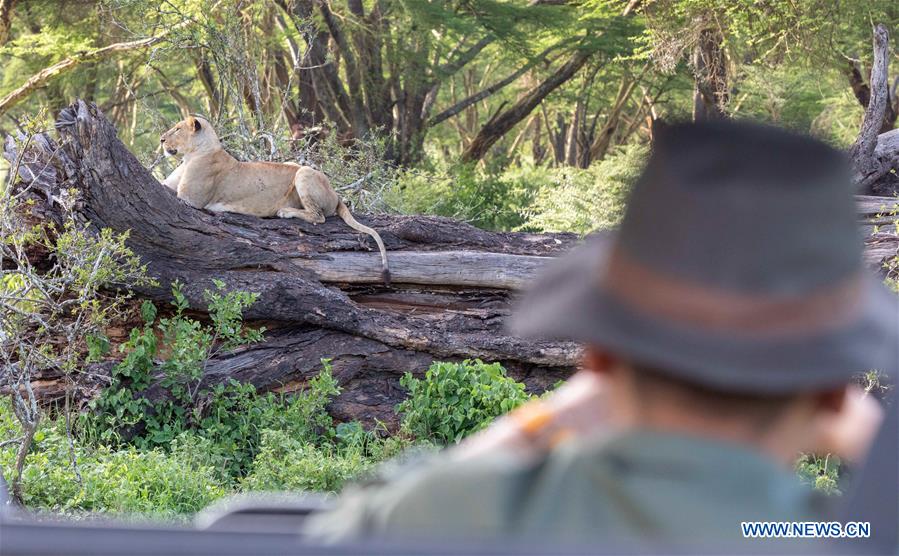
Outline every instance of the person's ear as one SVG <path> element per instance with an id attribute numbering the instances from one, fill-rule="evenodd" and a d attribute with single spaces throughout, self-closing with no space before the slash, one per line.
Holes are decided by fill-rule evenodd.
<path id="1" fill-rule="evenodd" d="M 818 409 L 813 425 L 811 437 L 814 441 L 814 451 L 821 453 L 831 453 L 851 462 L 859 462 L 863 460 L 877 432 L 884 417 L 884 410 L 880 403 L 858 386 L 853 384 L 836 390 L 815 394 L 813 401 Z"/>
<path id="2" fill-rule="evenodd" d="M 814 402 L 817 407 L 822 410 L 835 413 L 841 412 L 846 404 L 846 399 L 848 394 L 849 388 L 845 386 L 841 386 L 832 389 L 819 392 L 814 395 Z"/>
<path id="3" fill-rule="evenodd" d="M 606 375 L 610 374 L 619 362 L 617 358 L 611 354 L 599 348 L 592 346 L 587 346 L 584 351 L 583 362 L 584 368 L 602 375 Z"/>

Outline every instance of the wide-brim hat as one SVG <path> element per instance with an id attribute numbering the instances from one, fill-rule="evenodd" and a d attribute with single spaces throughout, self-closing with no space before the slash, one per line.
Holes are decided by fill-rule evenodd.
<path id="1" fill-rule="evenodd" d="M 647 165 L 631 194 L 620 230 L 593 238 L 553 263 L 524 296 L 511 320 L 511 331 L 525 337 L 574 340 L 598 346 L 625 358 L 695 384 L 736 392 L 773 394 L 832 387 L 847 383 L 853 376 L 871 369 L 894 374 L 899 360 L 899 297 L 886 290 L 880 279 L 862 268 L 862 243 L 845 155 L 820 142 L 775 128 L 745 123 L 718 122 L 669 126 L 659 133 Z"/>

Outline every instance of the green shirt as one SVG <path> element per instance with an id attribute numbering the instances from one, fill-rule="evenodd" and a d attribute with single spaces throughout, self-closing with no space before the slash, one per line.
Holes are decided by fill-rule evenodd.
<path id="1" fill-rule="evenodd" d="M 317 540 L 344 541 L 359 537 L 484 539 L 510 538 L 577 543 L 638 539 L 668 542 L 731 542 L 742 539 L 740 521 L 802 521 L 821 519 L 816 514 L 817 499 L 790 470 L 782 468 L 760 454 L 740 445 L 694 437 L 637 430 L 603 442 L 569 442 L 538 461 L 524 462 L 502 453 L 458 463 L 439 456 L 385 483 L 344 493 L 335 510 L 310 518 L 305 531 Z"/>

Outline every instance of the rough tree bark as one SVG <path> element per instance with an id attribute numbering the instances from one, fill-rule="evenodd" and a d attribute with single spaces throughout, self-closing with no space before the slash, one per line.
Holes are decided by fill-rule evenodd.
<path id="1" fill-rule="evenodd" d="M 857 172 L 858 192 L 866 194 L 890 195 L 899 192 L 899 178 L 893 173 L 899 170 L 899 129 L 880 134 L 889 104 L 888 68 L 889 64 L 889 35 L 885 25 L 879 24 L 874 28 L 873 39 L 874 60 L 870 80 L 870 95 L 860 132 L 849 154 Z"/>
<path id="2" fill-rule="evenodd" d="M 870 101 L 871 93 L 870 84 L 864 80 L 860 64 L 855 61 L 850 61 L 846 67 L 846 74 L 852 91 L 862 108 L 867 109 Z M 899 99 L 894 88 L 887 88 L 887 104 L 879 134 L 885 133 L 894 129 L 899 112 Z M 899 84 L 899 78 L 897 78 L 897 84 Z"/>
<path id="3" fill-rule="evenodd" d="M 202 293 L 218 278 L 229 287 L 261 294 L 246 316 L 268 326 L 265 342 L 215 357 L 204 379 L 209 385 L 231 378 L 255 384 L 261 391 L 294 391 L 320 369 L 320 359 L 329 356 L 344 391 L 331 408 L 336 418 L 396 422 L 392 407 L 403 397 L 397 381 L 404 371 L 423 372 L 432 360 L 477 357 L 501 363 L 537 393 L 569 374 L 578 361 L 579 350 L 573 343 L 524 341 L 506 333 L 502 324 L 516 293 L 542 265 L 578 242 L 573 234 L 490 233 L 450 219 L 418 216 L 359 216 L 360 220 L 378 229 L 386 243 L 395 281 L 391 289 L 380 284 L 379 258 L 369 239 L 333 218 L 318 227 L 298 220 L 262 219 L 234 214 L 214 214 L 188 207 L 155 179 L 116 137 L 115 130 L 94 105 L 80 101 L 63 111 L 56 124 L 60 141 L 38 136 L 19 169 L 22 181 L 34 184 L 33 218 L 59 219 L 52 198 L 63 188 L 81 191 L 76 213 L 98 229 L 130 230 L 129 245 L 145 262 L 160 284 L 137 292 L 156 301 L 168 301 L 170 281 L 181 280 L 192 308 L 205 309 Z M 866 262 L 875 269 L 897 254 L 899 237 L 885 231 L 893 218 L 885 214 L 899 206 L 892 198 L 858 197 L 868 243 Z M 38 375 L 33 387 L 46 401 L 62 394 L 64 385 L 57 375 Z M 85 384 L 84 396 L 96 391 L 114 363 L 106 362 L 88 370 L 96 382 Z M 7 139 L 5 157 L 15 159 L 15 142 Z M 871 234 L 878 223 L 885 232 Z"/>
<path id="4" fill-rule="evenodd" d="M 17 0 L 0 0 L 0 46 L 4 45 L 7 41 L 9 37 L 9 33 L 11 25 L 11 21 L 13 13 Z"/>
<path id="5" fill-rule="evenodd" d="M 693 117 L 694 121 L 727 118 L 725 107 L 729 99 L 727 68 L 727 61 L 723 43 L 724 39 L 722 31 L 716 27 L 711 27 L 700 30 L 692 58 L 692 65 L 694 76 L 694 94 Z"/>

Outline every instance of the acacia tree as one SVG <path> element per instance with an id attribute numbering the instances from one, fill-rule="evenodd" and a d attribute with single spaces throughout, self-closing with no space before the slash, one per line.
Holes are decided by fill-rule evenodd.
<path id="1" fill-rule="evenodd" d="M 98 100 L 116 124 L 141 134 L 136 110 L 151 97 L 163 92 L 174 100 L 181 114 L 200 109 L 217 122 L 236 122 L 240 134 L 251 137 L 283 124 L 295 139 L 332 131 L 345 140 L 383 136 L 387 139 L 386 157 L 407 166 L 421 159 L 426 134 L 474 104 L 503 93 L 500 109 L 481 122 L 462 158 L 480 160 L 489 147 L 523 120 L 554 91 L 569 81 L 597 54 L 607 61 L 631 48 L 628 39 L 640 29 L 619 19 L 632 13 L 628 3 L 603 2 L 587 11 L 578 3 L 506 2 L 406 2 L 391 0 L 333 2 L 326 0 L 257 0 L 236 5 L 187 0 L 141 5 L 114 0 L 102 0 L 96 13 L 76 22 L 87 27 L 90 19 L 111 32 L 92 35 L 78 45 L 69 34 L 49 55 L 33 59 L 34 74 L 0 100 L 0 113 L 51 84 L 63 84 L 80 96 L 93 97 L 76 89 L 89 83 L 114 82 L 105 96 L 98 86 Z M 474 63 L 500 73 L 463 98 L 448 100 L 446 84 Z M 55 21 L 52 15 L 28 13 L 39 26 L 64 24 L 68 30 L 76 20 Z M 76 68 L 92 60 L 93 80 L 76 79 Z M 38 40 L 24 30 L 15 40 L 16 47 Z M 62 93 L 51 104 L 60 109 L 69 95 Z M 33 54 L 14 48 L 19 57 L 34 58 Z M 62 82 L 60 66 L 73 77 Z M 195 76 L 199 89 L 184 86 Z M 61 61 L 58 51 L 69 53 Z"/>
<path id="2" fill-rule="evenodd" d="M 870 60 L 871 22 L 883 22 L 892 27 L 899 19 L 899 6 L 890 0 L 873 0 L 862 5 L 834 0 L 777 1 L 754 3 L 735 3 L 724 0 L 663 0 L 641 3 L 639 10 L 646 20 L 652 45 L 652 57 L 660 70 L 671 72 L 685 60 L 694 81 L 693 119 L 726 116 L 730 111 L 728 104 L 735 85 L 734 65 L 762 64 L 770 67 L 792 64 L 799 67 L 832 68 L 845 74 L 849 85 L 862 106 L 866 106 L 870 95 L 864 60 Z M 896 113 L 893 107 L 886 115 L 882 132 L 892 128 Z M 894 108 L 897 102 L 894 91 L 891 100 Z"/>
<path id="3" fill-rule="evenodd" d="M 281 0 L 280 5 L 291 13 L 293 22 L 312 22 L 313 32 L 304 32 L 309 66 L 300 69 L 299 83 L 312 83 L 320 114 L 329 110 L 342 133 L 361 138 L 373 130 L 385 131 L 391 140 L 389 155 L 403 165 L 419 160 L 427 130 L 459 114 L 464 109 L 495 94 L 541 64 L 549 71 L 505 112 L 497 112 L 481 126 L 461 157 L 465 160 L 482 159 L 488 147 L 528 116 L 551 92 L 574 77 L 590 58 L 601 51 L 620 50 L 623 44 L 595 39 L 600 23 L 615 23 L 612 9 L 587 20 L 580 19 L 576 6 L 492 2 L 404 3 L 378 0 L 367 10 L 360 0 L 350 0 L 344 8 L 322 0 L 299 0 L 289 4 Z M 441 109 L 442 89 L 474 60 L 495 56 L 504 49 L 514 52 L 511 72 Z M 334 60 L 327 60 L 323 50 L 330 42 Z"/>
<path id="4" fill-rule="evenodd" d="M 746 90 L 745 68 L 827 68 L 844 73 L 862 107 L 869 97 L 870 21 L 897 21 L 895 1 L 873 0 L 863 7 L 838 0 L 777 1 L 739 5 L 723 0 L 577 0 L 562 2 L 515 0 L 409 2 L 398 0 L 253 0 L 241 2 L 94 0 L 34 0 L 0 3 L 0 22 L 9 15 L 9 42 L 1 47 L 0 114 L 0 131 L 9 131 L 15 120 L 42 104 L 56 112 L 75 97 L 94 99 L 148 164 L 160 131 L 185 114 L 198 112 L 210 117 L 223 132 L 224 143 L 245 158 L 274 159 L 297 150 L 292 148 L 329 137 L 347 146 L 357 140 L 379 140 L 384 159 L 415 167 L 425 156 L 448 160 L 485 161 L 490 169 L 530 157 L 538 164 L 588 166 L 624 142 L 648 139 L 654 118 L 691 112 L 697 119 L 738 113 L 744 98 L 760 92 Z M 892 81 L 882 131 L 893 125 L 899 101 Z"/>

